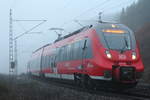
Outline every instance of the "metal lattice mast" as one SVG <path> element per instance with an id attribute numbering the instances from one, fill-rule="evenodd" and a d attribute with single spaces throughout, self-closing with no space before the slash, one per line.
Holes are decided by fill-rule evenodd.
<path id="1" fill-rule="evenodd" d="M 14 57 L 15 63 L 15 75 L 19 74 L 18 73 L 18 62 L 17 58 L 18 60 L 17 53 L 17 39 L 15 39 L 14 42 L 14 47 L 15 45 L 14 49 L 14 53 L 15 59 Z"/>
<path id="2" fill-rule="evenodd" d="M 10 75 L 13 71 L 13 62 L 14 64 L 13 59 L 13 24 L 12 13 L 12 9 L 10 9 L 10 13 L 9 24 L 9 73 Z"/>
<path id="3" fill-rule="evenodd" d="M 21 34 L 17 36 L 14 38 L 13 37 L 14 45 L 14 61 L 15 65 L 14 69 L 14 73 L 17 77 L 18 73 L 18 53 L 17 44 L 17 40 L 26 34 L 30 34 L 30 32 L 41 25 L 45 22 L 47 21 L 45 20 L 13 20 L 14 22 L 25 21 L 31 22 L 32 21 L 40 21 L 40 23 L 34 26 L 28 30 L 27 30 Z M 41 33 L 39 32 L 32 32 L 35 33 Z"/>
<path id="4" fill-rule="evenodd" d="M 45 22 L 47 21 L 45 20 L 14 20 L 12 17 L 12 9 L 10 9 L 10 13 L 9 16 L 10 14 L 9 23 L 9 74 L 12 75 L 17 75 L 18 73 L 18 59 L 17 54 L 18 56 L 17 51 L 18 51 L 17 48 L 17 39 L 18 39 L 26 34 L 30 33 L 30 32 L 41 25 Z M 27 22 L 36 21 L 40 21 L 40 23 L 34 26 L 28 30 L 27 30 L 18 36 L 14 37 L 13 36 L 13 22 L 19 22 L 20 21 L 29 21 Z M 40 32 L 36 32 L 34 33 L 38 33 Z"/>

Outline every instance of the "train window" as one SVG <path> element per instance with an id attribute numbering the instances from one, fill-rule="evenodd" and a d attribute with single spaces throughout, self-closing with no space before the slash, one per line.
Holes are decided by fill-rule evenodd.
<path id="1" fill-rule="evenodd" d="M 42 55 L 41 60 L 41 65 L 43 69 L 44 66 L 44 59 Z"/>
<path id="2" fill-rule="evenodd" d="M 64 49 L 63 53 L 64 51 L 63 56 L 63 61 L 66 61 L 67 59 L 67 46 L 64 46 Z"/>
<path id="3" fill-rule="evenodd" d="M 45 68 L 45 56 L 42 56 L 42 68 Z"/>
<path id="4" fill-rule="evenodd" d="M 49 62 L 48 66 L 51 67 L 51 64 L 50 66 L 51 62 L 51 56 L 49 56 Z"/>
<path id="5" fill-rule="evenodd" d="M 63 51 L 62 53 L 63 48 L 61 47 L 59 50 L 59 56 L 58 61 L 62 61 L 62 55 Z"/>
<path id="6" fill-rule="evenodd" d="M 68 60 L 66 61 L 71 60 L 70 57 L 71 49 L 71 45 L 67 45 L 66 48 L 66 60 Z"/>
<path id="7" fill-rule="evenodd" d="M 74 55 L 75 49 L 74 50 L 75 43 L 71 43 L 73 44 L 70 44 L 68 48 L 69 48 L 69 60 L 74 60 L 76 58 L 74 57 L 75 53 Z"/>
<path id="8" fill-rule="evenodd" d="M 74 59 L 73 58 L 73 50 L 72 49 L 73 45 L 71 43 L 70 45 L 70 60 Z"/>
<path id="9" fill-rule="evenodd" d="M 61 56 L 61 61 L 63 61 L 63 56 L 64 58 L 63 54 L 64 56 L 64 47 L 62 47 Z"/>
<path id="10" fill-rule="evenodd" d="M 118 35 L 114 34 L 108 35 L 110 34 L 105 34 L 104 36 L 106 43 L 107 41 L 107 46 L 111 49 L 120 50 L 125 49 L 129 49 L 127 50 L 131 49 L 130 40 L 129 35 L 128 34 L 124 34 Z M 117 42 L 118 45 L 116 45 Z"/>
<path id="11" fill-rule="evenodd" d="M 37 65 L 37 59 L 36 57 L 34 64 L 35 62 L 35 68 L 39 67 Z"/>
<path id="12" fill-rule="evenodd" d="M 68 45 L 67 47 L 68 59 L 69 60 L 71 60 L 71 55 L 72 57 L 71 50 L 71 45 Z"/>
<path id="13" fill-rule="evenodd" d="M 51 57 L 51 67 L 53 67 L 53 54 Z"/>
<path id="14" fill-rule="evenodd" d="M 135 38 L 133 33 L 130 29 L 123 25 L 117 25 L 117 27 L 111 26 L 114 28 L 108 27 L 108 24 L 106 27 L 100 28 L 98 27 L 96 30 L 99 36 L 100 40 L 100 41 L 103 45 L 105 48 L 110 49 L 122 51 L 123 50 L 128 50 L 135 49 L 136 45 Z M 115 44 L 117 43 L 118 45 Z"/>
<path id="15" fill-rule="evenodd" d="M 31 64 L 31 68 L 33 68 L 34 70 L 33 61 L 32 59 Z"/>
<path id="16" fill-rule="evenodd" d="M 34 60 L 32 60 L 32 66 L 34 70 Z"/>
<path id="17" fill-rule="evenodd" d="M 38 58 L 36 58 L 35 61 L 35 67 L 38 68 Z"/>
<path id="18" fill-rule="evenodd" d="M 51 57 L 51 67 L 53 67 L 53 54 Z"/>
<path id="19" fill-rule="evenodd" d="M 46 68 L 46 62 L 47 64 L 46 60 L 46 56 L 44 56 L 44 68 Z"/>
<path id="20" fill-rule="evenodd" d="M 80 48 L 82 48 L 80 44 L 82 42 L 78 41 L 77 44 L 77 59 L 81 59 L 81 55 L 82 49 Z"/>
<path id="21" fill-rule="evenodd" d="M 54 55 L 54 67 L 56 67 L 56 55 Z"/>
<path id="22" fill-rule="evenodd" d="M 33 69 L 35 69 L 34 62 L 36 60 L 33 59 L 30 64 L 30 67 Z"/>
<path id="23" fill-rule="evenodd" d="M 66 53 L 65 48 L 63 45 L 61 55 L 61 61 L 65 61 L 65 51 Z"/>
<path id="24" fill-rule="evenodd" d="M 71 50 L 72 56 L 71 54 L 71 59 L 74 60 L 74 51 L 75 53 L 74 48 L 74 44 L 75 43 L 71 44 Z"/>
<path id="25" fill-rule="evenodd" d="M 91 58 L 92 56 L 92 47 L 90 39 L 88 39 L 87 42 L 87 49 L 86 58 Z"/>
<path id="26" fill-rule="evenodd" d="M 70 60 L 68 58 L 68 45 L 66 45 L 65 48 L 65 56 L 64 57 L 65 61 L 66 61 Z"/>
<path id="27" fill-rule="evenodd" d="M 65 51 L 65 47 L 62 47 L 61 60 L 62 61 L 64 61 Z"/>
<path id="28" fill-rule="evenodd" d="M 67 46 L 64 46 L 64 50 L 63 57 L 63 61 L 66 61 L 68 59 L 67 56 Z"/>
<path id="29" fill-rule="evenodd" d="M 50 54 L 49 63 L 50 68 L 51 66 L 51 61 L 52 63 L 51 59 L 51 55 Z"/>
<path id="30" fill-rule="evenodd" d="M 49 64 L 48 57 L 48 56 L 46 56 L 46 67 L 48 67 L 48 62 Z"/>
<path id="31" fill-rule="evenodd" d="M 43 56 L 44 59 L 43 60 L 44 63 L 43 64 L 45 69 L 46 65 L 46 58 L 47 57 Z"/>
<path id="32" fill-rule="evenodd" d="M 67 62 L 69 60 L 68 55 L 69 57 L 68 48 L 68 44 L 65 49 L 66 49 L 66 58 L 65 56 L 66 60 Z"/>
<path id="33" fill-rule="evenodd" d="M 50 67 L 50 56 L 48 56 L 48 67 Z"/>
<path id="34" fill-rule="evenodd" d="M 46 56 L 44 56 L 44 68 L 46 68 L 46 62 L 47 64 L 46 60 Z"/>
<path id="35" fill-rule="evenodd" d="M 78 58 L 78 50 L 79 46 L 77 41 L 74 45 L 74 52 L 75 50 L 74 55 L 74 60 L 77 60 Z"/>
<path id="36" fill-rule="evenodd" d="M 58 48 L 57 50 L 57 54 L 58 58 L 57 56 L 57 62 L 61 61 L 60 60 L 60 52 L 61 48 Z"/>
<path id="37" fill-rule="evenodd" d="M 54 62 L 55 58 L 53 54 L 52 56 L 51 65 L 51 67 L 54 67 Z"/>
<path id="38" fill-rule="evenodd" d="M 78 54 L 78 59 L 82 59 L 82 48 L 83 40 L 82 40 L 80 41 L 79 41 Z"/>
<path id="39" fill-rule="evenodd" d="M 56 48 L 56 58 L 55 62 L 58 62 L 59 60 L 59 48 Z"/>
<path id="40" fill-rule="evenodd" d="M 47 67 L 49 67 L 49 56 L 47 56 Z"/>

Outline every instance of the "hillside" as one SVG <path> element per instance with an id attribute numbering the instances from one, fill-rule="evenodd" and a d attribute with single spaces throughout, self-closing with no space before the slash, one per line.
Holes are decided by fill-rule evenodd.
<path id="1" fill-rule="evenodd" d="M 143 78 L 144 80 L 150 82 L 150 76 L 149 78 L 150 74 L 150 52 L 149 54 L 150 50 L 150 23 L 145 25 L 136 32 L 136 38 L 139 42 L 141 51 L 142 58 L 145 66 L 145 72 Z"/>
<path id="2" fill-rule="evenodd" d="M 150 5 L 150 0 L 138 0 L 138 2 L 134 3 L 128 7 L 127 8 L 123 8 L 121 13 L 120 14 L 120 23 L 122 23 L 126 25 L 130 28 L 135 32 L 136 38 L 139 42 L 141 51 L 141 55 L 145 66 L 145 70 L 143 78 L 146 82 L 150 82 L 150 53 L 149 54 L 150 48 L 150 22 L 149 18 L 150 20 L 150 15 L 149 10 L 150 8 L 149 3 Z"/>

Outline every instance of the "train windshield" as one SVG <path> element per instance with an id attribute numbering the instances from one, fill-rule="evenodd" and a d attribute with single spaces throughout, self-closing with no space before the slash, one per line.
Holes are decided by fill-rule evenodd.
<path id="1" fill-rule="evenodd" d="M 126 50 L 134 50 L 136 45 L 136 43 L 134 35 L 132 31 L 127 27 L 121 24 L 120 24 L 116 26 L 111 26 L 110 24 L 110 27 L 107 23 L 107 25 L 101 25 L 101 27 L 98 26 L 97 31 L 98 34 L 102 44 L 108 49 L 117 50 L 125 51 Z"/>
<path id="2" fill-rule="evenodd" d="M 131 43 L 129 35 L 125 33 L 124 34 L 112 33 L 108 33 L 104 32 L 103 36 L 104 34 L 104 40 L 106 45 L 108 49 L 121 50 L 128 50 L 126 49 L 130 50 L 131 48 Z"/>

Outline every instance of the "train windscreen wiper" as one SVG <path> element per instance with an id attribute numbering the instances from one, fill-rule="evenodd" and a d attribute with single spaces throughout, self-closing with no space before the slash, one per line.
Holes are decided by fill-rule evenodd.
<path id="1" fill-rule="evenodd" d="M 110 49 L 107 39 L 106 41 L 106 38 L 103 33 L 104 40 L 109 51 Z"/>
<path id="2" fill-rule="evenodd" d="M 123 48 L 121 49 L 121 53 L 123 53 L 126 49 L 127 47 L 128 49 L 128 45 L 129 46 L 127 41 L 125 37 L 124 38 L 125 44 Z"/>

